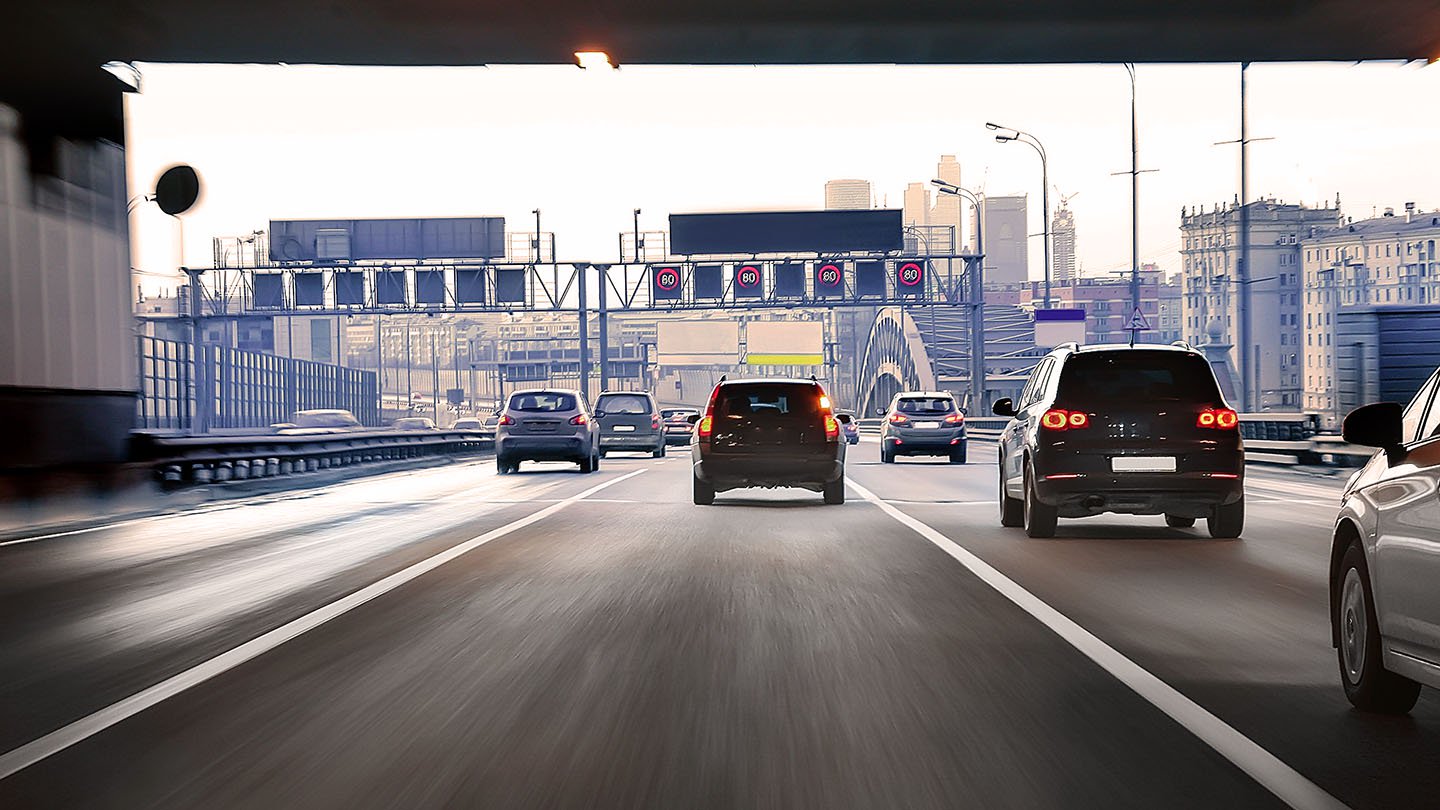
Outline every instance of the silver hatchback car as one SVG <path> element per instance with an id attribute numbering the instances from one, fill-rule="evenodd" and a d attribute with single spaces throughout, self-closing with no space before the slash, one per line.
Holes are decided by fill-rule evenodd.
<path id="1" fill-rule="evenodd" d="M 584 397 L 579 391 L 559 389 L 531 389 L 512 393 L 498 421 L 495 439 L 497 470 L 502 475 L 517 471 L 521 461 L 571 461 L 578 464 L 583 474 L 599 470 L 599 455 L 598 428 Z"/>
<path id="2" fill-rule="evenodd" d="M 608 450 L 650 452 L 656 459 L 666 455 L 666 437 L 664 433 L 658 408 L 650 394 L 643 392 L 606 392 L 599 395 L 595 405 L 595 416 L 600 432 L 600 453 L 603 458 Z"/>

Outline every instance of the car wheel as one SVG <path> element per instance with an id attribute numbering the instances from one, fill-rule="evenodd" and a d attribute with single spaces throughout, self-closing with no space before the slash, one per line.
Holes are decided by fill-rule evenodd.
<path id="1" fill-rule="evenodd" d="M 605 458 L 608 451 L 604 450 L 600 450 L 599 452 L 598 450 L 598 457 L 601 458 Z"/>
<path id="2" fill-rule="evenodd" d="M 833 482 L 825 483 L 823 490 L 823 499 L 825 504 L 834 505 L 844 504 L 845 500 L 845 488 L 844 479 L 842 478 Z"/>
<path id="3" fill-rule="evenodd" d="M 1363 711 L 1386 714 L 1403 714 L 1409 712 L 1418 700 L 1420 685 L 1412 680 L 1388 671 L 1384 667 L 1379 633 L 1367 568 L 1362 548 L 1358 543 L 1352 543 L 1343 556 L 1338 575 L 1337 623 L 1339 630 L 1338 660 L 1345 693 L 1352 705 Z"/>
<path id="4" fill-rule="evenodd" d="M 1165 522 L 1168 527 L 1177 528 L 1187 528 L 1192 527 L 1196 524 L 1196 519 L 1192 517 L 1184 517 L 1167 514 L 1165 516 Z"/>
<path id="5" fill-rule="evenodd" d="M 512 470 L 512 465 L 508 458 L 497 456 L 496 461 L 498 475 L 504 475 L 509 474 Z"/>
<path id="6" fill-rule="evenodd" d="M 881 459 L 882 463 L 890 464 L 895 462 L 895 456 L 894 452 L 886 448 L 882 444 L 881 453 Z"/>
<path id="7" fill-rule="evenodd" d="M 667 450 L 666 445 L 662 443 L 659 448 L 652 452 L 652 458 L 665 458 Z"/>
<path id="8" fill-rule="evenodd" d="M 1243 495 L 1238 501 L 1232 504 L 1216 506 L 1207 521 L 1207 527 L 1211 536 L 1217 539 L 1234 539 L 1240 537 L 1243 530 L 1245 510 Z"/>
<path id="9" fill-rule="evenodd" d="M 698 476 L 693 476 L 692 495 L 694 504 L 699 505 L 709 505 L 713 504 L 715 497 L 715 491 L 713 487 L 700 479 Z"/>
<path id="10" fill-rule="evenodd" d="M 598 450 L 592 455 L 591 464 L 589 472 L 598 472 L 600 468 L 600 460 L 601 456 Z"/>
<path id="11" fill-rule="evenodd" d="M 1058 521 L 1058 511 L 1055 507 L 1044 504 L 1036 496 L 1032 472 L 1027 468 L 1025 475 L 1025 486 L 1023 506 L 1023 523 L 1027 536 L 1033 538 L 1048 538 L 1054 536 Z"/>
<path id="12" fill-rule="evenodd" d="M 949 454 L 949 463 L 954 464 L 963 464 L 967 463 L 967 448 L 962 443 L 957 450 L 952 450 Z"/>
<path id="13" fill-rule="evenodd" d="M 590 455 L 576 460 L 581 473 L 590 473 L 594 471 L 596 464 L 596 455 Z"/>
<path id="14" fill-rule="evenodd" d="M 1006 491 L 1002 460 L 999 478 L 999 500 L 1002 526 L 1012 528 L 1024 526 L 1024 502 L 1020 499 L 1011 498 Z"/>

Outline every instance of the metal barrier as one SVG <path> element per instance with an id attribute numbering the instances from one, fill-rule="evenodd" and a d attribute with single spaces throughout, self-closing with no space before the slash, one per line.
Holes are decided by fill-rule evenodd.
<path id="1" fill-rule="evenodd" d="M 470 455 L 493 448 L 493 439 L 471 431 L 369 431 L 312 436 L 239 436 L 171 437 L 135 434 L 134 457 L 150 466 L 164 485 L 170 487 L 272 477 L 371 463 L 404 460 L 427 456 Z"/>

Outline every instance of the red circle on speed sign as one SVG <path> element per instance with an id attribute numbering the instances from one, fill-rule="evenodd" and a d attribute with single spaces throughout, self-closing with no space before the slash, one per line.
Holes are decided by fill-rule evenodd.
<path id="1" fill-rule="evenodd" d="M 679 274 L 674 268 L 666 267 L 658 270 L 656 274 L 656 285 L 661 289 L 667 291 L 673 291 L 679 286 L 680 280 Z"/>
<path id="2" fill-rule="evenodd" d="M 817 278 L 820 284 L 827 287 L 833 287 L 838 286 L 841 280 L 841 271 L 839 266 L 835 264 L 823 264 L 818 271 Z"/>
<path id="3" fill-rule="evenodd" d="M 914 286 L 920 283 L 923 279 L 923 269 L 917 262 L 904 262 L 898 269 L 898 278 L 900 282 L 906 286 Z"/>
<path id="4" fill-rule="evenodd" d="M 736 280 L 739 285 L 744 288 L 752 288 L 758 285 L 760 281 L 760 271 L 756 266 L 741 266 L 737 273 Z"/>

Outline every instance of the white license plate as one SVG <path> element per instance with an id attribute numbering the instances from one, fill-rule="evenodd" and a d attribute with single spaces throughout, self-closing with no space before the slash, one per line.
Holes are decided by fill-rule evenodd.
<path id="1" fill-rule="evenodd" d="M 1127 456 L 1125 457 L 1115 457 L 1111 459 L 1112 472 L 1175 472 L 1177 467 L 1176 457 Z"/>
<path id="2" fill-rule="evenodd" d="M 618 432 L 633 432 L 635 429 L 635 427 L 630 425 L 617 425 L 613 427 L 613 431 Z"/>
<path id="3" fill-rule="evenodd" d="M 916 429 L 939 429 L 939 423 L 935 422 L 917 422 L 912 426 Z"/>

